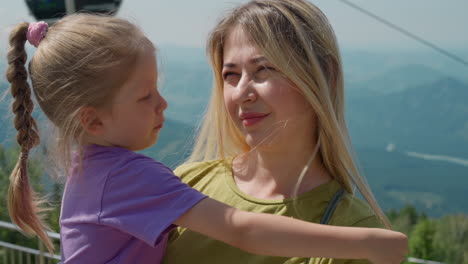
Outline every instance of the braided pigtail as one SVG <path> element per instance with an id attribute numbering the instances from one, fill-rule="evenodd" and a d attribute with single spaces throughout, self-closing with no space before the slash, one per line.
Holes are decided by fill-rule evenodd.
<path id="1" fill-rule="evenodd" d="M 17 141 L 21 148 L 21 152 L 17 163 L 10 176 L 10 182 L 8 194 L 8 209 L 12 221 L 28 234 L 32 235 L 37 234 L 45 244 L 51 253 L 53 253 L 53 245 L 45 230 L 48 229 L 39 215 L 44 209 L 39 206 L 44 202 L 38 199 L 37 196 L 30 186 L 27 170 L 28 155 L 31 149 L 39 144 L 40 140 L 39 137 L 37 124 L 32 115 L 34 105 L 31 96 L 31 89 L 27 81 L 28 75 L 25 65 L 27 58 L 25 47 L 25 43 L 27 39 L 28 23 L 21 23 L 11 32 L 9 40 L 10 48 L 8 52 L 8 68 L 6 74 L 7 79 L 11 85 L 11 93 L 14 99 L 12 109 L 15 115 L 14 121 L 14 125 L 17 131 Z"/>

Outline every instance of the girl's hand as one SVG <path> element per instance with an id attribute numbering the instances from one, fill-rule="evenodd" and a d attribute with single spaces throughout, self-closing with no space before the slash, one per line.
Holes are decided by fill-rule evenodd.
<path id="1" fill-rule="evenodd" d="M 402 233 L 383 229 L 379 229 L 370 229 L 368 235 L 367 239 L 368 247 L 368 260 L 373 263 L 380 264 L 398 264 L 404 261 L 405 256 L 408 252 L 408 241 L 407 236 Z"/>

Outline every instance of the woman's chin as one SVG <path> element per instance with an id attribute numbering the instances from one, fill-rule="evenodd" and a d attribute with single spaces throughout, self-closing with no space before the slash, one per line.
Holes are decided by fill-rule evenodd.
<path id="1" fill-rule="evenodd" d="M 245 138 L 247 143 L 250 147 L 252 150 L 259 149 L 270 149 L 276 145 L 276 144 L 273 139 L 273 138 L 266 137 L 262 137 L 250 135 L 247 135 Z"/>

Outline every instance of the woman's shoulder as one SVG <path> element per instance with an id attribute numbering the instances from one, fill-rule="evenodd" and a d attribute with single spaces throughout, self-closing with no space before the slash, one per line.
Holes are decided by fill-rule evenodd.
<path id="1" fill-rule="evenodd" d="M 179 166 L 174 170 L 174 174 L 180 177 L 183 182 L 187 182 L 195 180 L 202 177 L 208 177 L 213 176 L 218 173 L 222 170 L 224 170 L 230 167 L 228 160 L 224 159 L 219 160 L 211 160 L 199 162 L 186 163 Z"/>
<path id="2" fill-rule="evenodd" d="M 336 210 L 331 220 L 332 225 L 346 226 L 365 227 L 371 227 L 384 228 L 384 224 L 380 221 L 377 215 L 373 211 L 368 204 L 360 198 L 353 194 L 346 193 L 343 197 L 340 202 L 337 206 Z"/>

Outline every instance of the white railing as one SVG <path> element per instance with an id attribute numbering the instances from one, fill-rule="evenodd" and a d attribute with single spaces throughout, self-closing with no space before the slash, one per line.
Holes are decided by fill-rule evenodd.
<path id="1" fill-rule="evenodd" d="M 46 251 L 43 243 L 38 239 L 38 249 L 35 249 L 17 245 L 3 241 L 0 241 L 0 263 L 7 264 L 29 264 L 33 263 L 44 264 L 48 264 L 57 263 L 61 259 L 59 255 L 52 255 Z M 0 221 L 0 228 L 6 229 L 18 232 L 22 232 L 17 226 L 7 222 Z M 51 232 L 47 232 L 48 236 L 53 239 L 59 240 L 61 236 L 57 233 Z"/>
<path id="2" fill-rule="evenodd" d="M 420 259 L 411 257 L 408 257 L 407 261 L 411 263 L 415 263 L 428 264 L 443 264 L 445 263 L 433 261 Z"/>
<path id="3" fill-rule="evenodd" d="M 48 264 L 56 263 L 61 259 L 59 255 L 52 255 L 45 251 L 44 244 L 38 239 L 38 249 L 34 249 L 17 245 L 2 241 L 0 241 L 0 254 L 3 250 L 3 253 L 0 259 L 0 263 L 7 264 L 9 263 L 14 264 L 24 264 L 22 263 L 31 264 L 31 263 Z M 411 263 L 430 264 L 445 264 L 443 263 L 434 261 L 426 260 L 411 257 L 407 257 L 407 261 Z M 0 228 L 2 228 L 19 232 L 21 231 L 17 226 L 7 222 L 0 221 Z M 57 233 L 51 232 L 46 232 L 50 238 L 59 240 L 61 236 Z"/>

